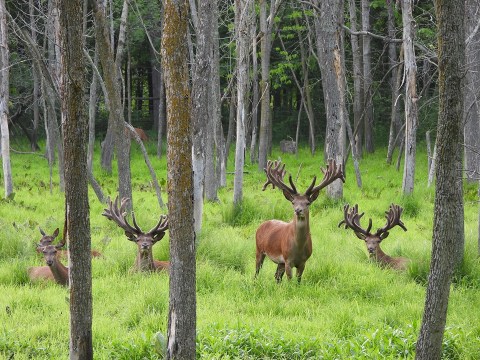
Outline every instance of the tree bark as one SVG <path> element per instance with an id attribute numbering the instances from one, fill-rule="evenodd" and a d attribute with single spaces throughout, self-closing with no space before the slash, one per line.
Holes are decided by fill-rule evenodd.
<path id="1" fill-rule="evenodd" d="M 60 0 L 60 15 L 62 34 L 62 81 L 61 95 L 62 99 L 62 124 L 64 136 L 65 170 L 66 235 L 69 245 L 70 320 L 70 359 L 86 360 L 93 359 L 92 330 L 92 291 L 91 268 L 91 243 L 89 215 L 87 165 L 88 119 L 84 103 L 85 73 L 86 62 L 83 56 L 84 41 L 83 32 L 83 0 Z"/>
<path id="2" fill-rule="evenodd" d="M 364 104 L 363 108 L 365 131 L 365 151 L 368 153 L 374 153 L 373 125 L 373 98 L 372 100 L 373 92 L 372 88 L 373 82 L 373 77 L 371 67 L 371 37 L 368 35 L 364 35 L 362 39 L 362 47 L 363 55 L 362 53 L 363 69 L 363 96 Z M 362 31 L 366 32 L 370 31 L 370 0 L 361 0 L 362 18 Z"/>
<path id="3" fill-rule="evenodd" d="M 0 84 L 0 115 L 1 151 L 3 170 L 4 189 L 5 199 L 11 196 L 13 192 L 13 184 L 10 157 L 10 141 L 8 121 L 9 88 L 9 53 L 7 37 L 7 22 L 6 15 L 5 0 L 0 0 Z"/>
<path id="4" fill-rule="evenodd" d="M 418 113 L 417 101 L 418 101 L 416 85 L 416 76 L 417 70 L 413 42 L 415 36 L 414 31 L 414 22 L 412 14 L 412 0 L 402 1 L 403 40 L 406 78 L 405 97 L 405 153 L 403 180 L 403 186 L 402 184 L 403 193 L 407 195 L 413 193 L 415 176 L 416 137 Z"/>
<path id="5" fill-rule="evenodd" d="M 188 66 L 187 32 L 188 18 L 188 4 L 186 0 L 164 0 L 165 18 L 164 27 L 162 35 L 162 53 L 166 90 L 167 116 L 167 134 L 168 196 L 170 247 L 170 282 L 167 353 L 167 359 L 195 359 L 196 351 L 196 297 L 195 240 L 193 210 L 193 199 L 192 146 L 190 98 Z"/>
<path id="6" fill-rule="evenodd" d="M 438 0 L 435 2 L 438 27 L 439 91 L 439 115 L 437 135 L 437 159 L 432 251 L 430 271 L 422 323 L 416 347 L 416 359 L 425 359 L 432 360 L 441 359 L 442 351 L 442 342 L 446 321 L 450 287 L 453 272 L 458 262 L 458 248 L 464 241 L 464 220 L 461 155 L 463 151 L 459 141 L 462 136 L 463 104 L 463 84 L 465 60 L 464 29 L 465 3 L 462 1 Z"/>

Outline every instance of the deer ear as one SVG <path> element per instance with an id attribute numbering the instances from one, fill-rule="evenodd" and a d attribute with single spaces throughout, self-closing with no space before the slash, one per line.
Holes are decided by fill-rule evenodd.
<path id="1" fill-rule="evenodd" d="M 309 195 L 309 199 L 310 203 L 312 203 L 318 198 L 320 191 L 321 190 L 317 191 L 312 194 L 311 195 L 310 197 Z"/>
<path id="2" fill-rule="evenodd" d="M 366 239 L 366 235 L 363 234 L 359 232 L 355 232 L 356 235 L 359 239 L 364 240 Z"/>
<path id="3" fill-rule="evenodd" d="M 58 236 L 59 232 L 59 228 L 56 228 L 56 229 L 53 234 L 53 236 L 54 238 Z"/>
<path id="4" fill-rule="evenodd" d="M 126 231 L 125 230 L 125 234 L 127 238 L 131 241 L 135 241 L 137 240 L 135 236 L 132 232 Z"/>
<path id="5" fill-rule="evenodd" d="M 160 241 L 165 235 L 165 232 L 160 232 L 162 233 L 158 233 L 153 236 L 153 241 L 156 242 Z"/>

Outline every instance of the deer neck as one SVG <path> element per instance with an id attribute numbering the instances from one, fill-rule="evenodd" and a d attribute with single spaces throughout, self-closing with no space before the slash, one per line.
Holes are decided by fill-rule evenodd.
<path id="1" fill-rule="evenodd" d="M 151 251 L 149 252 L 144 252 L 140 251 L 137 255 L 136 261 L 135 265 L 138 271 L 154 271 L 155 267 L 153 259 L 153 255 Z"/>
<path id="2" fill-rule="evenodd" d="M 69 272 L 68 268 L 61 263 L 56 257 L 53 263 L 53 264 L 49 267 L 51 271 L 56 282 L 59 284 L 68 286 L 69 282 Z"/>
<path id="3" fill-rule="evenodd" d="M 295 237 L 296 239 L 298 244 L 302 244 L 306 243 L 310 233 L 309 224 L 309 213 L 307 212 L 303 215 L 305 216 L 300 217 L 296 215 L 294 218 L 293 222 L 295 229 Z"/>
<path id="4" fill-rule="evenodd" d="M 376 249 L 375 253 L 371 254 L 370 257 L 374 259 L 376 261 L 382 264 L 392 264 L 394 261 L 394 259 L 390 256 L 383 252 L 379 245 Z"/>

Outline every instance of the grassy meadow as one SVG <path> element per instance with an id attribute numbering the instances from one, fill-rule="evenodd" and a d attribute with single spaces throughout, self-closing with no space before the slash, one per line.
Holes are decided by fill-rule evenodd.
<path id="1" fill-rule="evenodd" d="M 273 276 L 277 266 L 267 258 L 258 278 L 254 282 L 255 264 L 255 231 L 262 221 L 274 218 L 289 221 L 293 214 L 292 207 L 278 189 L 261 191 L 266 176 L 247 162 L 244 178 L 244 201 L 241 208 L 233 209 L 233 154 L 230 158 L 227 186 L 219 191 L 219 202 L 205 204 L 203 228 L 197 239 L 197 359 L 413 359 L 423 311 L 431 248 L 434 188 L 427 188 L 427 161 L 423 146 L 419 146 L 414 195 L 407 197 L 401 196 L 402 173 L 385 164 L 386 149 L 380 149 L 360 161 L 363 189 L 357 188 L 351 158 L 347 165 L 343 199 L 337 201 L 327 200 L 324 190 L 310 208 L 310 223 L 313 242 L 313 255 L 307 262 L 301 285 L 284 277 L 282 284 L 276 284 Z M 0 200 L 0 359 L 69 359 L 69 290 L 52 283 L 30 283 L 26 271 L 27 267 L 43 265 L 43 260 L 35 252 L 35 245 L 40 239 L 39 226 L 49 233 L 63 227 L 64 195 L 58 188 L 58 174 L 54 173 L 51 191 L 47 160 L 37 154 L 11 153 L 15 199 Z M 136 246 L 127 240 L 121 229 L 101 215 L 104 207 L 90 188 L 90 212 L 92 248 L 102 251 L 104 258 L 93 258 L 93 339 L 95 359 L 159 359 L 154 340 L 158 331 L 166 335 L 168 306 L 168 274 L 139 274 L 130 272 L 136 253 Z M 465 224 L 466 246 L 465 261 L 452 286 L 443 351 L 443 359 L 480 359 L 480 263 L 477 254 L 477 186 L 465 184 Z M 374 229 L 385 224 L 384 213 L 392 202 L 404 207 L 402 219 L 408 231 L 393 228 L 381 248 L 391 256 L 404 256 L 412 260 L 408 271 L 402 272 L 381 268 L 369 261 L 365 245 L 349 230 L 336 227 L 342 219 L 344 203 L 358 204 L 366 222 L 371 216 Z M 149 230 L 166 210 L 159 207 L 148 170 L 135 144 L 132 150 L 132 175 L 135 213 L 139 225 L 145 230 Z M 297 189 L 303 192 L 315 176 L 322 177 L 320 166 L 326 165 L 321 152 L 313 158 L 305 147 L 298 156 L 280 154 L 276 148 L 271 158 L 281 157 L 296 180 Z M 114 198 L 117 177 L 101 171 L 97 154 L 94 174 L 106 193 Z M 159 180 L 165 191 L 166 159 L 156 159 L 154 144 L 147 144 Z M 168 234 L 154 248 L 154 258 L 168 260 Z M 27 145 L 13 143 L 12 148 L 27 151 Z"/>

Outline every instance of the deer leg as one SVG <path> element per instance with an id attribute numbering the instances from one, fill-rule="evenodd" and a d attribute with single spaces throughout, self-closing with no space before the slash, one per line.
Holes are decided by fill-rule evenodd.
<path id="1" fill-rule="evenodd" d="M 291 266 L 287 261 L 285 264 L 285 270 L 288 280 L 291 280 L 292 276 L 292 270 Z"/>
<path id="2" fill-rule="evenodd" d="M 266 255 L 265 254 L 261 252 L 257 252 L 256 257 L 256 269 L 255 278 L 256 278 L 262 266 Z"/>
<path id="3" fill-rule="evenodd" d="M 279 263 L 277 267 L 277 269 L 275 274 L 275 278 L 278 284 L 279 283 L 280 283 L 285 272 L 285 264 L 283 263 Z"/>
<path id="4" fill-rule="evenodd" d="M 303 265 L 299 265 L 297 268 L 296 274 L 298 283 L 302 282 L 301 281 L 301 278 L 304 270 L 305 268 L 305 264 L 301 264 Z"/>

